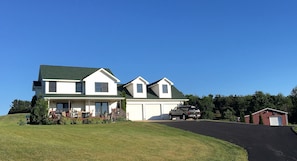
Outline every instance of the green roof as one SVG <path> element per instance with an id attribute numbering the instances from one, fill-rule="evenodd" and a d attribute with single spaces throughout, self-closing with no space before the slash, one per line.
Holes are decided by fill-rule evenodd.
<path id="1" fill-rule="evenodd" d="M 171 86 L 171 89 L 172 95 L 171 99 L 184 99 L 186 98 L 181 91 L 178 90 L 175 86 Z M 124 85 L 123 83 L 122 85 L 118 85 L 118 95 L 122 95 L 121 94 L 123 90 L 126 94 L 126 98 L 129 99 L 133 99 L 133 97 L 127 89 L 123 87 Z M 147 88 L 147 99 L 163 99 L 161 98 L 160 98 L 153 92 L 151 88 Z M 137 99 L 136 97 L 135 99 Z"/>
<path id="2" fill-rule="evenodd" d="M 58 79 L 77 80 L 81 80 L 85 78 L 98 70 L 102 68 L 95 68 L 79 67 L 61 66 L 42 65 L 40 67 L 39 76 L 39 80 L 44 79 Z M 113 74 L 110 69 L 106 68 L 104 68 L 106 71 L 113 75 Z"/>

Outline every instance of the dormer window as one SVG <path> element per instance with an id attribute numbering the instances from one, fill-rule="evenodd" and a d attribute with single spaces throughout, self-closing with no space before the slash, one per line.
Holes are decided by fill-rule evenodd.
<path id="1" fill-rule="evenodd" d="M 163 84 L 162 87 L 162 92 L 164 93 L 168 93 L 168 85 L 167 84 Z"/>
<path id="2" fill-rule="evenodd" d="M 102 82 L 95 82 L 95 92 L 108 92 L 108 83 Z"/>
<path id="3" fill-rule="evenodd" d="M 137 93 L 143 93 L 143 85 L 141 84 L 137 84 Z"/>

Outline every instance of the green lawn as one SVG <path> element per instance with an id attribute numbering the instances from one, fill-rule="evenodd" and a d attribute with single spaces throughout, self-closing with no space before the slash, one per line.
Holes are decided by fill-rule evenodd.
<path id="1" fill-rule="evenodd" d="M 20 126 L 16 123 L 21 119 L 24 119 L 25 114 L 14 114 L 16 115 L 0 116 L 0 160 L 24 160 L 28 161 L 32 160 L 36 161 L 40 160 L 45 161 L 55 160 L 56 161 L 69 160 L 73 161 L 78 160 L 102 160 L 106 161 L 111 160 L 180 160 L 219 161 L 247 161 L 247 152 L 242 148 L 227 142 L 196 134 L 176 129 L 155 123 L 135 122 L 121 122 L 106 124 L 78 125 L 30 125 Z"/>

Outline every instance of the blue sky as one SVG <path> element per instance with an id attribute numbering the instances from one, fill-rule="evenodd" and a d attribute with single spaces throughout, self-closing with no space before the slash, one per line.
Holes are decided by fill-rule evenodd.
<path id="1" fill-rule="evenodd" d="M 1 89 L 5 89 L 0 93 L 0 116 L 7 113 L 14 99 L 30 100 L 34 94 L 32 90 L 32 81 L 37 80 L 40 64 L 91 67 L 106 67 L 111 69 L 121 83 L 125 83 L 137 77 L 141 76 L 151 83 L 165 76 L 172 81 L 176 87 L 185 94 L 192 94 L 200 96 L 211 94 L 232 95 L 243 95 L 252 94 L 256 91 L 263 91 L 264 93 L 289 95 L 291 91 L 297 84 L 297 9 L 297 0 L 260 0 L 241 1 L 235 0 L 187 0 L 113 0 L 109 1 L 97 0 L 71 0 L 35 1 L 0 0 L 0 19 Z"/>

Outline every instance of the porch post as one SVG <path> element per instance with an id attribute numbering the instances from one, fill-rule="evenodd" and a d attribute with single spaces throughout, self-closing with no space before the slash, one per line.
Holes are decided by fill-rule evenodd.
<path id="1" fill-rule="evenodd" d="M 69 117 L 71 117 L 70 104 L 71 103 L 69 99 L 68 101 L 68 105 Z"/>
<path id="2" fill-rule="evenodd" d="M 50 99 L 48 99 L 48 111 L 50 108 Z M 49 110 L 48 112 L 50 112 Z M 53 112 L 53 109 L 52 110 Z"/>
<path id="3" fill-rule="evenodd" d="M 88 100 L 88 111 L 91 112 L 90 109 L 90 100 Z"/>

